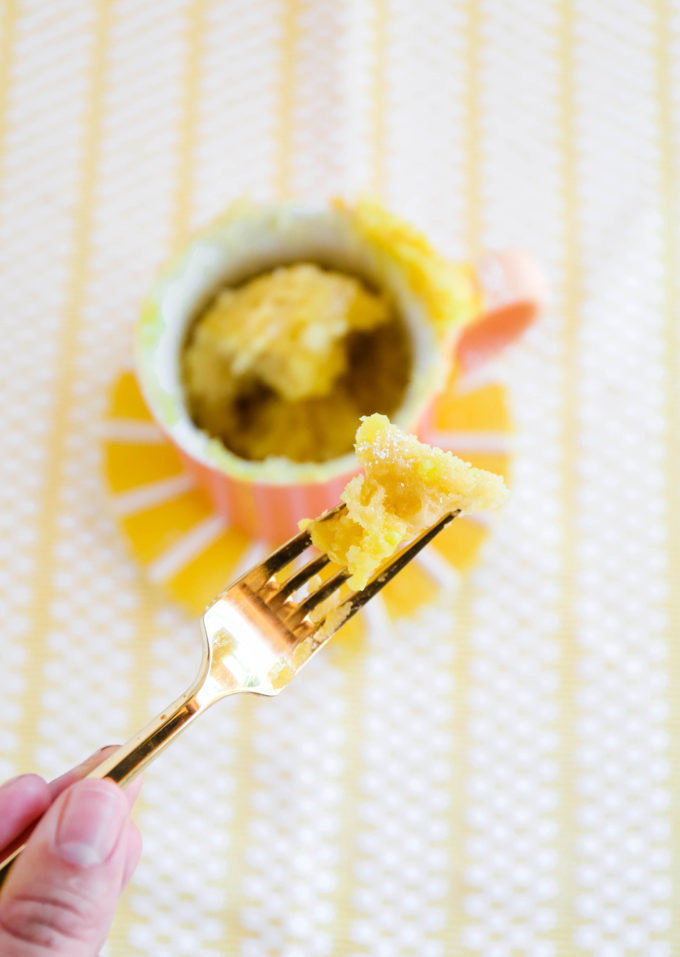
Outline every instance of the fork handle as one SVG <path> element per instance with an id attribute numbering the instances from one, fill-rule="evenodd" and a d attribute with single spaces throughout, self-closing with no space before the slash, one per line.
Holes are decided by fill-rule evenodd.
<path id="1" fill-rule="evenodd" d="M 193 687 L 177 700 L 88 774 L 87 778 L 109 778 L 123 787 L 131 781 L 163 750 L 174 740 L 177 735 L 213 702 Z M 11 867 L 23 850 L 38 821 L 35 821 L 0 853 L 0 888 L 4 882 Z"/>
<path id="2" fill-rule="evenodd" d="M 208 705 L 199 701 L 197 696 L 192 690 L 181 697 L 151 721 L 140 731 L 122 745 L 108 758 L 88 773 L 87 778 L 108 778 L 124 787 L 130 782 L 188 726 Z"/>

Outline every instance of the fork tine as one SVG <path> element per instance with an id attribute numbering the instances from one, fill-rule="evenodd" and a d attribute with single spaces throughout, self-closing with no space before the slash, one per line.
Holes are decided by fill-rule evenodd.
<path id="1" fill-rule="evenodd" d="M 340 502 L 339 504 L 328 510 L 314 520 L 314 524 L 322 523 L 332 518 L 345 511 L 347 507 L 344 502 Z"/>
<path id="2" fill-rule="evenodd" d="M 373 597 L 400 571 L 447 525 L 460 514 L 459 510 L 447 515 L 426 531 L 409 546 L 399 553 L 391 563 L 362 589 L 353 593 L 329 613 L 337 617 L 338 623 L 333 631 L 355 614 L 365 604 Z M 322 631 L 327 615 L 317 624 Z M 311 598 L 315 598 L 320 592 L 316 592 Z M 345 579 L 350 576 L 346 574 Z"/>
<path id="3" fill-rule="evenodd" d="M 301 570 L 286 581 L 279 589 L 273 597 L 277 601 L 284 600 L 326 567 L 330 563 L 330 559 L 326 554 L 322 554 L 313 560 L 304 565 Z"/>
<path id="4" fill-rule="evenodd" d="M 287 628 L 297 629 L 301 624 L 316 607 L 329 597 L 346 582 L 350 575 L 347 569 L 342 568 L 330 578 L 316 591 L 294 606 L 282 609 L 281 613 L 285 618 Z M 312 631 L 316 631 L 318 626 L 316 622 L 310 626 Z"/>
<path id="5" fill-rule="evenodd" d="M 310 546 L 311 542 L 310 532 L 307 528 L 285 543 L 273 552 L 260 564 L 251 569 L 244 577 L 245 580 L 257 587 L 270 579 L 301 554 Z M 345 510 L 347 505 L 341 503 L 314 520 L 314 524 L 325 521 Z"/>
<path id="6" fill-rule="evenodd" d="M 317 590 L 306 598 L 299 606 L 300 611 L 303 617 L 328 598 L 340 587 L 345 583 L 350 576 L 350 572 L 347 569 L 343 568 L 334 575 Z"/>
<path id="7" fill-rule="evenodd" d="M 253 567 L 243 576 L 244 580 L 255 587 L 259 587 L 296 558 L 311 545 L 311 539 L 308 531 L 302 531 L 272 553 L 261 563 Z"/>

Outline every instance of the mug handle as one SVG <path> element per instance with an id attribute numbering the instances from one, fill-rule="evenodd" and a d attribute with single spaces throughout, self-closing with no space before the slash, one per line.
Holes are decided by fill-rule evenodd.
<path id="1" fill-rule="evenodd" d="M 456 346 L 457 364 L 461 372 L 469 372 L 514 341 L 529 327 L 543 307 L 547 299 L 547 291 L 543 277 L 533 258 L 523 250 L 512 248 L 504 251 L 485 254 L 472 265 L 481 290 L 482 306 L 480 315 L 463 330 Z"/>

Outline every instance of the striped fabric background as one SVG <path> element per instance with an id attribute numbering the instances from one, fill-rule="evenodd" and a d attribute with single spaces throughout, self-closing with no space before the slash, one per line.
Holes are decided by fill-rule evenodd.
<path id="1" fill-rule="evenodd" d="M 0 30 L 0 417 L 0 778 L 28 769 L 54 776 L 99 746 L 123 738 L 185 687 L 198 661 L 197 626 L 144 581 L 116 529 L 102 479 L 99 438 L 109 385 L 130 362 L 131 325 L 157 265 L 182 238 L 240 194 L 313 198 L 366 189 L 421 226 L 452 257 L 518 242 L 539 257 L 553 290 L 547 314 L 494 370 L 507 384 L 517 426 L 511 502 L 497 521 L 474 572 L 460 590 L 422 606 L 416 617 L 390 625 L 375 611 L 368 642 L 317 659 L 279 699 L 226 701 L 203 719 L 148 773 L 138 818 L 146 838 L 144 859 L 120 907 L 106 955 L 241 955 L 245 957 L 436 957 L 463 954 L 669 957 L 680 951 L 680 333 L 679 299 L 680 7 L 672 0 L 419 0 L 163 0 L 2 0 Z"/>

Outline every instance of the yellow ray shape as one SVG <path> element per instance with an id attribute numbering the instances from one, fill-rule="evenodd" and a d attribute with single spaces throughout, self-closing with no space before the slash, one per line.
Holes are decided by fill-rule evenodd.
<path id="1" fill-rule="evenodd" d="M 381 591 L 388 614 L 391 618 L 404 617 L 410 615 L 421 605 L 433 599 L 438 591 L 438 585 L 418 564 L 410 563 L 398 576 Z"/>
<path id="2" fill-rule="evenodd" d="M 115 440 L 104 442 L 104 459 L 106 475 L 110 490 L 114 493 L 118 493 L 135 489 L 143 485 L 179 474 L 183 473 L 183 466 L 179 455 L 170 443 L 131 443 Z"/>
<path id="3" fill-rule="evenodd" d="M 133 514 L 121 517 L 121 525 L 131 544 L 135 554 L 143 565 L 148 564 L 171 547 L 193 527 L 213 514 L 212 504 L 200 490 L 193 490 L 171 498 L 167 501 Z"/>
<path id="4" fill-rule="evenodd" d="M 340 657 L 347 656 L 355 657 L 362 647 L 366 634 L 366 629 L 363 618 L 363 614 L 359 613 L 342 625 L 330 644 L 329 648 L 334 649 Z"/>
<path id="5" fill-rule="evenodd" d="M 470 431 L 491 431 L 512 432 L 512 426 L 505 399 L 505 389 L 499 384 L 489 384 L 468 393 L 459 394 L 453 389 L 443 394 L 437 402 L 434 412 L 434 425 L 436 429 L 446 430 L 450 429 Z"/>
<path id="6" fill-rule="evenodd" d="M 487 530 L 482 524 L 461 516 L 438 535 L 429 547 L 435 548 L 452 566 L 460 572 L 465 572 L 474 564 L 478 551 L 487 535 Z"/>
<path id="7" fill-rule="evenodd" d="M 510 461 L 509 456 L 503 453 L 469 452 L 461 453 L 465 460 L 472 464 L 474 467 L 488 470 L 501 475 L 508 481 L 510 468 Z"/>
<path id="8" fill-rule="evenodd" d="M 110 418 L 152 420 L 152 416 L 145 403 L 135 376 L 132 372 L 126 372 L 121 375 L 116 382 L 111 394 L 110 409 Z"/>
<path id="9" fill-rule="evenodd" d="M 171 596 L 197 617 L 214 598 L 230 584 L 236 564 L 251 543 L 246 534 L 232 528 L 224 533 L 168 580 L 164 584 Z"/>

